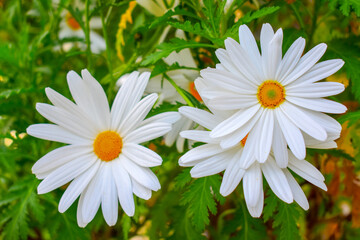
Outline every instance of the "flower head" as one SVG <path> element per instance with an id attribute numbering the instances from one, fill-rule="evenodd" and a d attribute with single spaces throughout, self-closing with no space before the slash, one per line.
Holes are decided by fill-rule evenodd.
<path id="1" fill-rule="evenodd" d="M 232 111 L 232 115 L 221 122 L 210 133 L 210 137 L 221 139 L 220 145 L 225 149 L 236 145 L 248 134 L 248 143 L 251 147 L 257 161 L 262 164 L 267 160 L 271 150 L 273 151 L 276 159 L 281 167 L 286 167 L 288 157 L 287 146 L 298 159 L 304 159 L 306 154 L 305 148 L 304 133 L 320 141 L 325 141 L 328 137 L 327 130 L 335 127 L 334 131 L 340 133 L 341 127 L 336 121 L 324 113 L 342 114 L 347 110 L 344 105 L 324 98 L 341 92 L 345 89 L 342 84 L 334 82 L 317 82 L 336 72 L 343 66 L 344 62 L 340 59 L 329 60 L 317 63 L 326 50 L 326 44 L 321 43 L 302 56 L 306 41 L 301 37 L 292 44 L 286 53 L 282 58 L 282 46 L 283 34 L 281 28 L 275 32 L 269 24 L 263 24 L 260 37 L 261 55 L 255 39 L 247 26 L 243 25 L 239 27 L 239 34 L 240 44 L 231 38 L 225 40 L 225 49 L 217 49 L 216 54 L 221 63 L 214 68 L 207 68 L 200 72 L 201 78 L 196 79 L 203 87 L 196 88 L 203 97 L 208 99 L 207 105 L 213 109 Z"/>
<path id="2" fill-rule="evenodd" d="M 79 38 L 85 41 L 85 34 L 79 23 L 71 13 L 65 10 L 62 14 L 62 21 L 60 22 L 59 39 L 72 38 Z M 90 43 L 91 51 L 95 53 L 100 53 L 106 49 L 106 44 L 104 38 L 94 31 L 90 31 Z M 101 19 L 97 17 L 93 17 L 90 21 L 90 27 L 92 30 L 101 28 Z M 73 45 L 73 43 L 67 43 L 63 46 L 65 50 L 69 50 Z M 79 42 L 78 45 L 81 49 L 86 49 L 86 44 L 82 42 Z"/>
<path id="3" fill-rule="evenodd" d="M 249 147 L 246 134 L 240 143 L 232 147 L 224 149 L 221 146 L 221 140 L 212 138 L 210 136 L 211 131 L 199 130 L 188 130 L 180 133 L 182 137 L 196 141 L 205 143 L 205 144 L 190 150 L 179 159 L 180 166 L 193 166 L 190 172 L 192 177 L 197 178 L 213 175 L 224 171 L 223 179 L 220 188 L 220 192 L 224 197 L 233 192 L 242 179 L 245 199 L 250 214 L 254 217 L 259 217 L 262 212 L 264 200 L 263 184 L 262 175 L 263 175 L 274 193 L 283 201 L 289 203 L 296 201 L 305 211 L 310 207 L 303 191 L 290 172 L 289 169 L 313 184 L 324 190 L 327 190 L 322 174 L 313 166 L 307 161 L 297 159 L 289 150 L 285 149 L 288 153 L 288 163 L 286 167 L 279 167 L 275 160 L 272 151 L 269 155 L 268 158 L 263 164 L 256 161 L 249 162 L 252 153 L 248 151 Z M 213 114 L 204 110 L 188 107 L 182 107 L 179 111 L 184 115 L 208 129 L 212 130 L 228 116 L 219 112 Z M 316 148 L 332 148 L 337 146 L 333 140 L 339 137 L 335 132 L 328 132 L 329 137 L 326 141 L 321 142 L 308 136 L 306 138 L 307 147 Z M 244 160 L 247 164 L 243 164 Z"/>
<path id="4" fill-rule="evenodd" d="M 91 75 L 87 70 L 82 70 L 82 78 L 71 70 L 67 76 L 68 84 L 75 103 L 69 100 L 50 88 L 46 88 L 46 94 L 53 105 L 38 103 L 36 107 L 39 113 L 55 124 L 37 124 L 29 126 L 26 133 L 35 137 L 70 144 L 51 151 L 36 162 L 32 169 L 33 173 L 40 179 L 44 179 L 38 187 L 38 194 L 47 193 L 71 181 L 59 203 L 59 211 L 64 213 L 80 195 L 77 214 L 78 225 L 84 227 L 92 220 L 101 204 L 104 217 L 108 225 L 113 225 L 117 222 L 118 210 L 118 201 L 127 215 L 133 216 L 135 209 L 133 197 L 133 193 L 142 199 L 149 199 L 152 191 L 160 190 L 160 184 L 156 176 L 148 167 L 161 166 L 162 160 L 159 155 L 140 144 L 163 135 L 171 130 L 171 124 L 179 119 L 178 113 L 174 112 L 163 113 L 146 119 L 145 118 L 157 99 L 157 94 L 151 94 L 140 100 L 149 79 L 150 73 L 141 74 L 134 72 L 129 76 L 129 80 L 120 89 L 110 110 L 106 95 L 101 86 Z"/>

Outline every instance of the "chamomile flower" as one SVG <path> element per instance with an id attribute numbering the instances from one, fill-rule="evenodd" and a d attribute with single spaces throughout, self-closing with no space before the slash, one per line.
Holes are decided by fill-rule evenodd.
<path id="1" fill-rule="evenodd" d="M 63 11 L 62 16 L 62 21 L 60 22 L 59 39 L 72 38 L 79 38 L 85 41 L 85 34 L 83 30 L 77 20 L 72 16 L 70 12 L 66 11 Z M 100 53 L 106 49 L 106 44 L 104 38 L 94 31 L 90 31 L 90 47 L 92 52 L 96 53 Z M 101 23 L 101 19 L 97 17 L 93 17 L 90 21 L 89 26 L 90 24 L 90 29 L 99 29 L 102 27 Z M 63 45 L 65 51 L 69 50 L 73 47 L 74 43 L 67 43 Z M 86 44 L 83 42 L 77 42 L 78 46 L 82 49 L 86 49 Z"/>
<path id="2" fill-rule="evenodd" d="M 180 1 L 178 0 L 136 0 L 137 4 L 139 4 L 140 5 L 150 13 L 155 16 L 159 17 L 163 15 L 170 9 L 172 9 L 179 5 Z"/>
<path id="3" fill-rule="evenodd" d="M 126 215 L 133 216 L 135 209 L 133 193 L 142 199 L 149 199 L 152 191 L 160 190 L 160 184 L 156 176 L 148 167 L 161 166 L 162 160 L 158 154 L 140 145 L 142 143 L 164 135 L 171 130 L 171 124 L 179 120 L 179 114 L 175 112 L 162 113 L 144 120 L 157 99 L 157 94 L 151 94 L 140 100 L 149 79 L 150 73 L 143 73 L 133 72 L 119 91 L 110 110 L 106 95 L 100 84 L 95 80 L 87 70 L 82 70 L 82 78 L 73 71 L 68 72 L 67 79 L 71 94 L 75 101 L 74 103 L 50 88 L 46 88 L 46 94 L 53 105 L 39 103 L 35 106 L 39 113 L 55 124 L 33 124 L 27 130 L 28 134 L 39 138 L 69 144 L 50 152 L 37 161 L 31 170 L 38 178 L 43 180 L 38 187 L 38 193 L 43 194 L 49 192 L 70 182 L 59 203 L 59 211 L 64 213 L 80 195 L 77 211 L 78 226 L 84 227 L 93 219 L 100 205 L 106 222 L 111 226 L 116 223 L 118 215 L 118 200 Z"/>
<path id="4" fill-rule="evenodd" d="M 240 44 L 231 38 L 225 40 L 225 49 L 217 49 L 216 54 L 221 63 L 214 68 L 208 68 L 200 72 L 201 78 L 195 81 L 203 81 L 205 86 L 201 89 L 197 88 L 208 101 L 207 105 L 213 109 L 234 111 L 233 115 L 223 121 L 213 128 L 210 134 L 210 138 L 221 139 L 220 146 L 225 149 L 237 145 L 244 138 L 244 134 L 250 133 L 247 140 L 250 147 L 248 151 L 253 154 L 259 163 L 263 163 L 267 160 L 272 148 L 276 160 L 284 164 L 280 166 L 285 168 L 288 156 L 287 145 L 297 159 L 304 159 L 306 154 L 305 148 L 304 133 L 319 141 L 324 141 L 328 138 L 327 129 L 336 126 L 335 132 L 340 132 L 342 126 L 333 124 L 335 120 L 323 113 L 337 114 L 346 112 L 346 107 L 340 103 L 323 98 L 342 92 L 345 88 L 342 84 L 334 82 L 317 82 L 336 72 L 343 66 L 344 62 L 340 59 L 329 60 L 317 63 L 326 50 L 326 44 L 321 43 L 302 56 L 306 41 L 300 37 L 292 45 L 282 58 L 282 47 L 283 33 L 281 28 L 274 32 L 270 24 L 263 24 L 260 37 L 261 55 L 255 39 L 247 26 L 243 25 L 239 27 L 239 34 Z"/>
<path id="5" fill-rule="evenodd" d="M 307 210 L 309 206 L 307 199 L 301 188 L 288 169 L 290 169 L 303 178 L 322 189 L 327 190 L 322 174 L 307 161 L 298 159 L 286 148 L 288 159 L 287 167 L 283 168 L 279 167 L 275 160 L 272 151 L 269 155 L 267 160 L 263 163 L 253 161 L 248 167 L 244 168 L 243 159 L 246 154 L 245 149 L 249 148 L 248 137 L 245 135 L 238 145 L 225 149 L 221 147 L 221 140 L 210 137 L 211 131 L 199 130 L 188 130 L 180 133 L 182 137 L 195 141 L 204 142 L 205 144 L 190 150 L 179 159 L 180 166 L 193 166 L 190 172 L 192 177 L 197 178 L 213 175 L 225 171 L 223 177 L 220 189 L 220 193 L 224 196 L 230 195 L 238 185 L 242 179 L 246 203 L 250 213 L 254 217 L 260 217 L 263 208 L 264 196 L 262 174 L 263 174 L 273 192 L 284 202 L 291 203 L 294 199 L 303 209 Z M 228 117 L 220 112 L 213 114 L 204 110 L 188 107 L 182 107 L 179 111 L 184 115 L 208 129 L 213 130 L 220 123 Z M 338 133 L 330 130 L 328 133 L 329 138 L 322 142 L 307 136 L 306 146 L 312 148 L 332 148 L 337 146 L 333 140 L 339 137 Z"/>

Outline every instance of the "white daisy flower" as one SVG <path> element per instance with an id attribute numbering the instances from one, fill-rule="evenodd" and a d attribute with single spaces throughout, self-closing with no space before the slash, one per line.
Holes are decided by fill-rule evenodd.
<path id="1" fill-rule="evenodd" d="M 255 39 L 247 26 L 243 25 L 239 27 L 239 34 L 240 44 L 231 38 L 225 40 L 225 49 L 217 49 L 216 54 L 220 62 L 215 69 L 208 68 L 200 72 L 201 78 L 194 81 L 202 81 L 205 86 L 197 89 L 203 97 L 209 99 L 207 105 L 213 109 L 234 111 L 233 115 L 220 123 L 210 132 L 210 137 L 222 139 L 220 144 L 222 148 L 229 148 L 238 144 L 248 132 L 248 141 L 249 146 L 247 154 L 253 153 L 256 160 L 260 163 L 265 163 L 272 148 L 276 161 L 287 162 L 287 144 L 297 159 L 304 159 L 306 154 L 304 137 L 304 133 L 319 141 L 325 141 L 328 136 L 326 131 L 334 125 L 335 120 L 323 113 L 337 114 L 346 112 L 346 107 L 339 103 L 323 98 L 342 92 L 344 88 L 343 84 L 332 82 L 317 82 L 336 72 L 343 66 L 344 62 L 340 59 L 329 60 L 317 63 L 326 50 L 326 44 L 321 43 L 302 56 L 306 41 L 301 37 L 292 44 L 286 54 L 282 58 L 282 45 L 283 35 L 281 27 L 275 34 L 270 24 L 263 24 L 260 37 L 261 55 L 257 46 Z M 340 132 L 341 126 L 337 125 L 333 132 Z"/>
<path id="2" fill-rule="evenodd" d="M 31 125 L 27 130 L 28 134 L 38 138 L 70 144 L 51 151 L 36 162 L 32 169 L 33 173 L 40 179 L 44 179 L 38 187 L 38 193 L 43 194 L 51 191 L 71 181 L 59 203 L 59 211 L 64 213 L 80 195 L 77 213 L 78 226 L 84 227 L 92 220 L 101 204 L 104 217 L 107 224 L 111 226 L 116 223 L 118 215 L 118 199 L 125 213 L 130 216 L 134 215 L 135 207 L 132 193 L 143 199 L 149 199 L 152 191 L 160 190 L 160 184 L 156 176 L 148 167 L 161 166 L 162 160 L 159 155 L 139 144 L 161 136 L 165 134 L 171 130 L 171 124 L 177 121 L 180 117 L 177 112 L 168 112 L 157 115 L 144 120 L 157 99 L 157 94 L 151 94 L 140 100 L 149 79 L 150 73 L 143 73 L 133 72 L 119 91 L 110 110 L 106 95 L 100 84 L 95 80 L 87 70 L 82 70 L 82 78 L 71 70 L 67 76 L 68 84 L 75 103 L 74 103 L 50 88 L 45 89 L 47 96 L 53 105 L 39 103 L 35 106 L 39 113 L 54 124 L 39 124 Z"/>
<path id="3" fill-rule="evenodd" d="M 62 16 L 62 21 L 60 22 L 59 39 L 72 38 L 76 37 L 85 40 L 85 34 L 79 23 L 77 21 L 71 14 L 71 13 L 67 11 L 63 11 Z M 104 38 L 100 35 L 94 31 L 90 31 L 90 47 L 92 52 L 96 53 L 100 53 L 106 49 L 106 44 Z M 90 21 L 89 26 L 90 24 L 90 29 L 100 29 L 102 26 L 101 19 L 98 17 L 93 17 Z M 74 43 L 65 43 L 63 46 L 64 50 L 67 51 L 73 47 Z M 83 42 L 77 42 L 79 48 L 85 50 L 87 45 Z"/>
<path id="4" fill-rule="evenodd" d="M 243 169 L 242 158 L 248 154 L 244 151 L 249 145 L 248 138 L 246 135 L 238 145 L 225 149 L 221 147 L 221 140 L 212 138 L 210 136 L 211 131 L 188 130 L 180 133 L 182 137 L 196 141 L 205 143 L 205 144 L 190 150 L 179 159 L 180 166 L 194 166 L 190 172 L 192 177 L 197 178 L 208 176 L 219 173 L 225 170 L 220 189 L 220 193 L 224 196 L 230 195 L 238 185 L 242 179 L 246 203 L 250 213 L 254 217 L 259 217 L 262 213 L 264 198 L 262 174 L 263 173 L 271 189 L 279 198 L 285 202 L 290 203 L 294 200 L 306 211 L 309 207 L 307 199 L 301 188 L 288 169 L 290 169 L 311 183 L 326 191 L 327 189 L 324 183 L 324 178 L 320 172 L 307 161 L 297 159 L 291 152 L 286 149 L 288 158 L 287 168 L 280 168 L 275 162 L 273 153 L 269 154 L 268 158 L 264 163 L 252 162 L 249 167 Z M 204 110 L 188 107 L 183 107 L 179 109 L 182 114 L 208 129 L 212 130 L 228 116 L 219 113 L 213 114 Z M 307 136 L 306 146 L 312 148 L 333 148 L 337 146 L 333 140 L 339 137 L 339 133 L 335 132 L 330 129 L 327 133 L 329 137 L 327 140 L 322 142 Z"/>

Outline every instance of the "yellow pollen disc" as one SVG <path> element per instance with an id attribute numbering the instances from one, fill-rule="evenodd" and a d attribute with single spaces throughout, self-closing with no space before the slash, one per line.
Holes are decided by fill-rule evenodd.
<path id="1" fill-rule="evenodd" d="M 111 131 L 104 131 L 97 135 L 97 136 L 93 144 L 94 152 L 101 160 L 106 161 L 110 161 L 118 157 L 121 152 L 123 144 L 122 142 L 122 138 L 120 137 L 118 133 Z"/>
<path id="2" fill-rule="evenodd" d="M 273 109 L 277 107 L 283 103 L 285 99 L 285 89 L 279 82 L 272 80 L 267 80 L 262 83 L 258 88 L 257 95 L 258 100 L 263 107 L 265 108 L 269 108 Z"/>
<path id="3" fill-rule="evenodd" d="M 248 134 L 241 140 L 240 144 L 241 142 L 242 147 L 244 147 L 249 134 Z"/>
<path id="4" fill-rule="evenodd" d="M 80 25 L 72 15 L 68 12 L 66 15 L 65 20 L 66 18 L 66 23 L 70 29 L 71 28 L 73 30 L 78 30 L 82 27 Z"/>

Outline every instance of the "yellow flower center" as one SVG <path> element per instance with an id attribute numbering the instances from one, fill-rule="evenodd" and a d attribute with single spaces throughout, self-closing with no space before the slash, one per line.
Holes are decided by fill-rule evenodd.
<path id="1" fill-rule="evenodd" d="M 262 83 L 258 88 L 257 95 L 258 100 L 263 107 L 265 108 L 269 108 L 273 109 L 277 107 L 285 101 L 285 89 L 279 82 L 272 80 L 267 80 Z"/>
<path id="2" fill-rule="evenodd" d="M 66 22 L 69 28 L 71 28 L 73 30 L 78 30 L 82 27 L 80 25 L 76 20 L 71 14 L 71 13 L 68 12 L 65 17 Z"/>
<path id="3" fill-rule="evenodd" d="M 122 150 L 123 144 L 122 139 L 119 135 L 119 134 L 113 131 L 105 131 L 98 134 L 93 144 L 94 152 L 101 160 L 106 161 L 110 161 L 118 157 Z"/>

